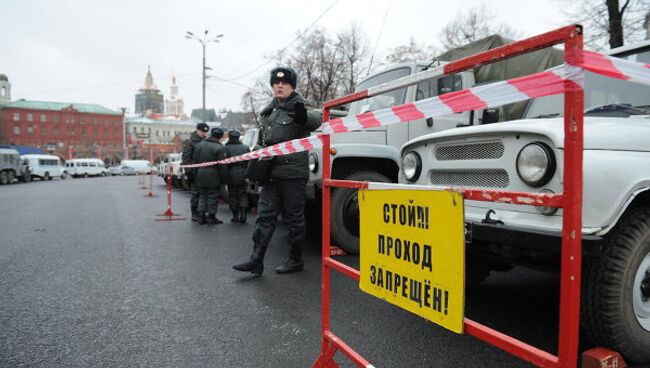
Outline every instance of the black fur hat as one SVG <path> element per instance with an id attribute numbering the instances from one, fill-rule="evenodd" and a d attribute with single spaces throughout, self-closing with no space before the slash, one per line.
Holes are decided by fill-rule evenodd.
<path id="1" fill-rule="evenodd" d="M 297 75 L 295 71 L 291 68 L 287 67 L 276 67 L 271 71 L 270 76 L 270 81 L 271 87 L 275 83 L 282 81 L 287 83 L 291 85 L 295 90 L 297 83 Z"/>
<path id="2" fill-rule="evenodd" d="M 235 129 L 231 129 L 233 130 L 229 130 L 228 133 L 229 138 L 238 139 L 240 136 L 241 135 L 239 131 Z"/>
<path id="3" fill-rule="evenodd" d="M 201 122 L 197 124 L 196 129 L 207 133 L 210 129 L 208 125 L 209 124 L 203 123 L 205 122 Z"/>
<path id="4" fill-rule="evenodd" d="M 214 128 L 212 128 L 210 134 L 211 136 L 218 139 L 222 138 L 224 134 L 224 130 L 222 128 L 216 127 Z"/>

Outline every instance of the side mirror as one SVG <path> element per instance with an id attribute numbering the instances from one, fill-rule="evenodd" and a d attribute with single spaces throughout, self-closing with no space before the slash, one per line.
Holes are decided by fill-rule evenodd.
<path id="1" fill-rule="evenodd" d="M 489 108 L 491 109 L 485 109 L 483 112 L 481 122 L 483 124 L 488 124 L 495 123 L 499 121 L 500 114 L 498 109 L 494 108 Z"/>

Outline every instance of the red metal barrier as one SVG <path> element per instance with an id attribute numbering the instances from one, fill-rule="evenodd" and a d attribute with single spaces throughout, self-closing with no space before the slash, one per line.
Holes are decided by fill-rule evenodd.
<path id="1" fill-rule="evenodd" d="M 583 121 L 583 88 L 576 84 L 564 91 L 565 140 L 564 145 L 564 190 L 562 194 L 550 196 L 528 193 L 523 194 L 537 206 L 562 207 L 564 212 L 563 221 L 561 261 L 559 339 L 557 356 L 466 318 L 464 322 L 464 332 L 538 366 L 553 367 L 573 367 L 577 364 L 578 352 L 579 319 L 580 315 L 582 197 Z M 330 153 L 330 136 L 324 134 L 322 152 L 323 169 L 322 192 L 322 302 L 321 353 L 312 367 L 339 367 L 332 357 L 339 350 L 360 367 L 372 367 L 372 365 L 334 334 L 330 329 L 330 271 L 335 270 L 358 281 L 360 277 L 359 271 L 332 259 L 330 255 L 330 192 L 332 187 L 368 188 L 368 183 L 336 180 L 331 180 Z M 444 68 L 444 74 L 457 73 L 480 65 L 505 59 L 558 44 L 564 43 L 564 58 L 567 65 L 580 65 L 583 43 L 581 25 L 571 25 L 534 37 L 516 42 L 447 64 Z M 511 200 L 516 193 L 490 190 L 467 190 L 461 188 L 453 190 L 463 193 L 466 199 L 486 201 Z M 323 121 L 329 121 L 331 107 L 370 97 L 366 90 L 352 95 L 329 101 L 324 104 Z M 393 89 L 401 88 L 405 85 L 396 85 Z M 519 204 L 531 204 L 526 201 Z"/>
<path id="2" fill-rule="evenodd" d="M 168 202 L 166 211 L 162 214 L 158 214 L 157 216 L 163 216 L 167 218 L 156 219 L 156 221 L 164 221 L 183 220 L 187 219 L 178 214 L 175 214 L 172 210 L 172 168 L 169 162 L 167 170 L 167 178 L 166 182 L 167 186 L 167 202 Z"/>

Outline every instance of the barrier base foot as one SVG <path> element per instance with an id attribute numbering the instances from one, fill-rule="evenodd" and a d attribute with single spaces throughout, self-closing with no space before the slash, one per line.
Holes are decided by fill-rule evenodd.
<path id="1" fill-rule="evenodd" d="M 183 220 L 187 220 L 187 218 L 181 217 L 176 217 L 168 216 L 170 217 L 162 218 L 158 218 L 154 220 L 157 221 L 170 221 Z M 173 216 L 177 216 L 179 215 L 175 215 Z"/>
<path id="2" fill-rule="evenodd" d="M 170 209 L 167 209 L 163 214 L 159 214 L 156 216 L 163 216 L 170 217 L 177 216 L 181 216 L 180 214 L 172 213 L 174 212 Z"/>
<path id="3" fill-rule="evenodd" d="M 325 356 L 321 355 L 314 363 L 312 367 L 313 368 L 339 368 L 339 365 L 333 360 L 331 356 Z"/>
<path id="4" fill-rule="evenodd" d="M 626 368 L 627 365 L 619 353 L 608 349 L 599 347 L 585 351 L 582 355 L 582 368 Z"/>
<path id="5" fill-rule="evenodd" d="M 158 196 L 151 192 L 147 193 L 144 197 L 158 197 Z"/>

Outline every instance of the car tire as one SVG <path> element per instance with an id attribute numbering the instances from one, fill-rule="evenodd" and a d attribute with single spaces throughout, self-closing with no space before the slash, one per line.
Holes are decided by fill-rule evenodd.
<path id="1" fill-rule="evenodd" d="M 359 254 L 359 217 L 357 195 L 357 189 L 347 188 L 333 188 L 331 196 L 331 201 L 330 228 L 333 244 L 343 249 L 350 254 Z M 383 182 L 392 182 L 389 178 L 377 172 L 371 171 L 361 171 L 349 175 L 343 178 L 345 180 L 360 181 Z"/>
<path id="2" fill-rule="evenodd" d="M 598 346 L 603 346 L 621 353 L 626 361 L 644 364 L 650 363 L 650 298 L 650 208 L 636 207 L 629 209 L 616 226 L 605 238 L 603 248 L 599 255 L 589 261 L 584 271 L 582 311 L 582 327 L 586 337 Z"/>
<path id="3" fill-rule="evenodd" d="M 15 178 L 15 173 L 13 171 L 9 171 L 8 174 L 8 182 L 9 184 L 13 183 L 13 182 Z"/>
<path id="4" fill-rule="evenodd" d="M 1 172 L 0 173 L 0 184 L 3 185 L 9 184 L 8 175 L 7 171 L 3 171 Z"/>
<path id="5" fill-rule="evenodd" d="M 42 176 L 41 181 L 49 180 L 51 179 L 49 173 L 50 172 L 45 172 L 43 178 Z"/>
<path id="6" fill-rule="evenodd" d="M 32 180 L 32 176 L 30 172 L 23 172 L 21 176 L 21 181 L 25 182 L 26 183 L 31 181 Z"/>
<path id="7" fill-rule="evenodd" d="M 83 176 L 84 178 L 88 178 L 89 176 L 87 172 L 83 174 Z"/>

